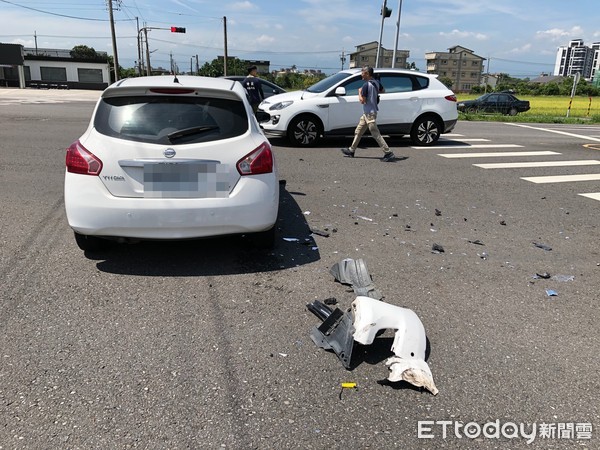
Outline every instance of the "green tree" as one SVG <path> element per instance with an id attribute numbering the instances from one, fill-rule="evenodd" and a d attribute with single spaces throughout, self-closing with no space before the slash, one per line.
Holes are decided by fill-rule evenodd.
<path id="1" fill-rule="evenodd" d="M 91 59 L 97 59 L 98 55 L 94 48 L 83 45 L 78 45 L 73 47 L 69 54 L 72 58 Z"/>
<path id="2" fill-rule="evenodd" d="M 451 89 L 454 83 L 454 82 L 451 78 L 447 77 L 439 77 L 438 80 L 450 89 Z"/>
<path id="3" fill-rule="evenodd" d="M 224 76 L 224 58 L 215 58 L 210 63 L 206 62 L 199 70 L 199 75 L 203 76 L 216 77 Z M 248 63 L 237 58 L 231 58 L 230 56 L 227 60 L 227 75 L 247 75 L 247 71 Z"/>

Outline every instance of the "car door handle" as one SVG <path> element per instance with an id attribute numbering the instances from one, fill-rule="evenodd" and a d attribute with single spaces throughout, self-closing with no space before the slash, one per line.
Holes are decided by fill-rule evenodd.
<path id="1" fill-rule="evenodd" d="M 320 105 L 316 105 L 320 108 L 328 108 L 329 106 L 329 104 L 318 104 Z"/>

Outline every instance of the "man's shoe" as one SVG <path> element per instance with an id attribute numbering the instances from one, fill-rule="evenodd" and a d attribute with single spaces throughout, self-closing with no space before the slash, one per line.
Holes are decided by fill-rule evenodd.
<path id="1" fill-rule="evenodd" d="M 395 160 L 395 156 L 393 152 L 389 151 L 391 152 L 386 153 L 381 159 L 382 162 L 391 162 Z"/>
<path id="2" fill-rule="evenodd" d="M 341 151 L 343 154 L 349 157 L 354 157 L 355 154 L 356 153 L 348 148 L 342 148 Z"/>

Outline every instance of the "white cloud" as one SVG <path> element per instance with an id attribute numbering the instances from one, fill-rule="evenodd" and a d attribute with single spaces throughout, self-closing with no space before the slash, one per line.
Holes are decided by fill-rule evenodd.
<path id="1" fill-rule="evenodd" d="M 231 5 L 230 9 L 239 11 L 242 10 L 244 11 L 255 10 L 259 8 L 251 2 L 246 0 L 247 1 L 237 2 Z"/>
<path id="2" fill-rule="evenodd" d="M 462 39 L 473 38 L 477 40 L 486 40 L 489 38 L 485 34 L 465 31 L 461 31 L 456 28 L 449 33 L 444 32 L 440 32 L 439 35 L 445 37 L 449 37 Z"/>
<path id="3" fill-rule="evenodd" d="M 581 38 L 583 35 L 583 29 L 579 26 L 573 26 L 570 30 L 566 30 L 558 28 L 554 28 L 546 30 L 536 32 L 536 39 L 549 39 L 553 42 L 563 42 L 568 39 L 573 38 Z"/>
<path id="4" fill-rule="evenodd" d="M 532 49 L 532 45 L 528 43 L 520 47 L 514 48 L 508 51 L 508 53 L 515 54 L 527 53 L 531 51 Z"/>
<path id="5" fill-rule="evenodd" d="M 265 35 L 264 34 L 255 39 L 256 42 L 260 44 L 270 44 L 274 42 L 275 42 L 275 38 L 271 36 Z"/>

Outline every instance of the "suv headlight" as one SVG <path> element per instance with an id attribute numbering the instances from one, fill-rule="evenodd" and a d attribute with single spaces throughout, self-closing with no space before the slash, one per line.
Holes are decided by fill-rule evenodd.
<path id="1" fill-rule="evenodd" d="M 285 101 L 277 103 L 276 103 L 268 109 L 271 111 L 276 110 L 281 110 L 293 104 L 293 101 L 289 100 L 291 101 Z"/>

